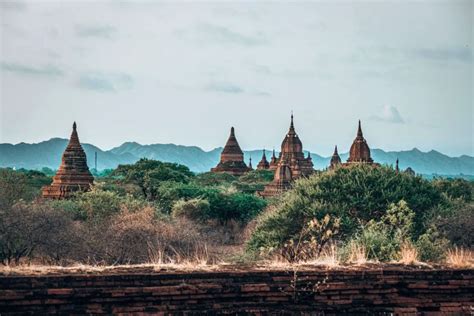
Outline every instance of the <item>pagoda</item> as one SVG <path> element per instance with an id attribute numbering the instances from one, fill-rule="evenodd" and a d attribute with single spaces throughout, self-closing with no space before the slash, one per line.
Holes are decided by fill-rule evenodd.
<path id="1" fill-rule="evenodd" d="M 336 144 L 334 151 L 334 152 L 331 158 L 330 163 L 329 169 L 332 170 L 334 169 L 341 164 L 341 159 L 338 153 L 337 145 Z"/>
<path id="2" fill-rule="evenodd" d="M 273 181 L 265 187 L 264 191 L 260 192 L 260 195 L 264 197 L 270 197 L 281 193 L 287 190 L 291 187 L 291 182 L 296 179 L 303 176 L 308 176 L 314 172 L 312 160 L 310 154 L 306 157 L 304 156 L 302 143 L 295 131 L 294 124 L 293 115 L 291 115 L 291 121 L 289 130 L 282 143 L 281 148 Z"/>
<path id="3" fill-rule="evenodd" d="M 269 170 L 274 171 L 277 169 L 278 165 L 278 158 L 276 156 L 274 148 L 273 151 L 271 159 L 269 165 Z"/>
<path id="4" fill-rule="evenodd" d="M 371 164 L 377 165 L 371 157 L 370 149 L 363 135 L 360 120 L 359 121 L 357 135 L 350 148 L 349 157 L 347 161 L 344 165 L 359 164 L 366 164 L 373 165 Z"/>
<path id="5" fill-rule="evenodd" d="M 221 154 L 220 161 L 217 166 L 211 169 L 211 172 L 218 173 L 227 173 L 238 176 L 242 175 L 247 172 L 251 170 L 244 162 L 244 155 L 236 139 L 235 135 L 234 126 L 231 129 L 230 135 L 227 141 Z"/>
<path id="6" fill-rule="evenodd" d="M 267 160 L 265 150 L 264 148 L 263 152 L 262 157 L 260 161 L 257 166 L 257 170 L 265 170 L 269 169 L 270 165 L 268 161 Z"/>
<path id="7" fill-rule="evenodd" d="M 69 142 L 62 156 L 62 161 L 51 185 L 43 187 L 42 192 L 42 196 L 45 198 L 60 199 L 72 197 L 77 192 L 82 192 L 90 190 L 94 179 L 88 168 L 86 155 L 79 141 L 76 122 L 73 123 L 73 130 Z"/>

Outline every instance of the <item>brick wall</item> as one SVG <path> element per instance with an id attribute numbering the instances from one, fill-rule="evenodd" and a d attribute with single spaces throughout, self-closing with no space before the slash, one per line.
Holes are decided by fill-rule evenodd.
<path id="1" fill-rule="evenodd" d="M 291 271 L 266 271 L 204 272 L 184 273 L 170 272 L 124 273 L 87 275 L 15 276 L 0 276 L 0 314 L 4 315 L 23 312 L 75 314 L 94 313 L 113 313 L 196 314 L 215 314 L 224 313 L 237 314 L 314 314 L 315 310 L 325 314 L 342 313 L 356 314 L 370 311 L 375 314 L 412 314 L 422 312 L 426 315 L 449 314 L 474 314 L 474 270 L 435 270 L 373 269 L 369 270 L 334 270 L 302 271 L 295 274 Z"/>

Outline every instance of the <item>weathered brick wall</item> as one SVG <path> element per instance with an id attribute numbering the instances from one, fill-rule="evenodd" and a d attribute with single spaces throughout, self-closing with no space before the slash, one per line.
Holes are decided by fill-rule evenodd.
<path id="1" fill-rule="evenodd" d="M 22 276 L 0 276 L 0 315 L 29 312 L 33 314 L 46 313 L 78 314 L 91 313 L 108 313 L 201 314 L 320 314 L 347 313 L 352 314 L 371 312 L 375 314 L 412 314 L 422 312 L 426 315 L 449 314 L 461 314 L 472 315 L 474 311 L 474 270 L 414 270 L 392 269 L 374 270 L 322 270 L 297 272 L 296 277 L 292 271 L 253 271 L 177 273 L 166 272 L 154 273 L 95 275 L 57 275 L 36 277 Z"/>

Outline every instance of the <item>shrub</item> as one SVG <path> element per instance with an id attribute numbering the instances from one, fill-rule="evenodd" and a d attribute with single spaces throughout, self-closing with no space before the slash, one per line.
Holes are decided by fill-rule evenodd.
<path id="1" fill-rule="evenodd" d="M 9 208 L 16 202 L 22 199 L 26 200 L 31 198 L 31 193 L 28 187 L 28 181 L 27 177 L 23 174 L 10 169 L 0 169 L 0 209 L 5 209 Z"/>
<path id="2" fill-rule="evenodd" d="M 414 212 L 408 207 L 406 202 L 402 200 L 395 204 L 391 204 L 383 217 L 378 221 L 373 220 L 363 226 L 363 228 L 349 243 L 356 244 L 364 248 L 368 259 L 373 259 L 383 261 L 397 260 L 401 249 L 402 245 L 411 243 L 412 235 Z"/>
<path id="3" fill-rule="evenodd" d="M 431 222 L 443 236 L 445 236 L 453 245 L 458 247 L 473 248 L 474 246 L 474 203 L 456 203 L 442 216 L 435 217 Z"/>
<path id="4" fill-rule="evenodd" d="M 434 179 L 433 184 L 439 191 L 445 194 L 452 199 L 461 199 L 466 202 L 472 201 L 474 186 L 474 182 L 465 180 L 463 179 L 457 178 L 455 179 Z"/>
<path id="5" fill-rule="evenodd" d="M 438 262 L 445 258 L 445 253 L 449 246 L 449 241 L 441 236 L 441 234 L 434 228 L 430 228 L 423 234 L 419 237 L 415 244 L 421 261 L 430 262 Z"/>
<path id="6" fill-rule="evenodd" d="M 333 215 L 341 219 L 340 230 L 342 238 L 347 238 L 351 236 L 363 225 L 371 220 L 380 221 L 391 203 L 397 203 L 404 199 L 413 212 L 413 237 L 419 236 L 423 231 L 423 214 L 443 200 L 442 196 L 429 181 L 402 173 L 398 173 L 388 167 L 354 166 L 322 173 L 318 173 L 306 179 L 299 179 L 294 184 L 293 189 L 275 202 L 275 210 L 259 219 L 259 223 L 247 246 L 248 250 L 253 251 L 263 248 L 274 247 L 280 247 L 285 241 L 290 239 L 301 230 L 308 219 L 314 217 L 321 219 L 326 214 Z"/>
<path id="7" fill-rule="evenodd" d="M 187 201 L 185 200 L 178 200 L 173 206 L 171 214 L 173 218 L 184 217 L 191 220 L 198 221 L 202 221 L 206 220 L 209 213 L 210 205 L 208 201 L 204 199 L 196 198 L 198 199 L 191 199 Z"/>
<path id="8" fill-rule="evenodd" d="M 18 204 L 10 209 L 0 210 L 0 261 L 4 264 L 19 263 L 22 258 L 31 258 L 34 256 L 46 259 L 47 262 L 63 263 L 74 254 L 79 241 L 77 227 L 70 216 L 63 212 L 52 209 L 46 205 L 30 204 Z"/>
<path id="9" fill-rule="evenodd" d="M 327 213 L 321 221 L 315 218 L 310 220 L 303 228 L 298 235 L 286 242 L 279 250 L 281 256 L 289 262 L 307 261 L 307 260 L 319 257 L 323 249 L 327 244 L 338 232 L 340 220 L 337 218 L 332 218 Z"/>

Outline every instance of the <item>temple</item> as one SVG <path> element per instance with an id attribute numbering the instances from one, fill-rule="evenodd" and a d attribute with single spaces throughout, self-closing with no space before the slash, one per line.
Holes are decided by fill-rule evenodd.
<path id="1" fill-rule="evenodd" d="M 73 130 L 69 142 L 62 156 L 62 161 L 51 185 L 43 187 L 42 192 L 42 196 L 45 198 L 58 199 L 68 198 L 72 196 L 77 192 L 82 192 L 90 190 L 94 179 L 88 168 L 87 163 L 86 155 L 79 141 L 76 124 L 74 121 Z"/>
<path id="2" fill-rule="evenodd" d="M 262 157 L 260 161 L 257 166 L 257 170 L 266 170 L 270 168 L 270 165 L 268 161 L 267 160 L 265 150 L 264 148 L 263 152 Z"/>
<path id="3" fill-rule="evenodd" d="M 220 173 L 227 173 L 238 176 L 242 175 L 247 172 L 251 170 L 244 162 L 244 155 L 239 145 L 235 136 L 234 127 L 232 127 L 231 130 L 230 135 L 227 141 L 221 154 L 220 161 L 217 166 L 211 169 L 211 172 Z"/>
<path id="4" fill-rule="evenodd" d="M 341 159 L 338 153 L 338 150 L 336 145 L 334 151 L 334 152 L 331 158 L 330 163 L 329 169 L 331 170 L 334 169 L 340 165 L 341 165 Z"/>
<path id="5" fill-rule="evenodd" d="M 260 192 L 260 195 L 264 197 L 269 197 L 277 195 L 289 189 L 292 181 L 302 176 L 308 176 L 314 172 L 312 160 L 309 152 L 307 157 L 304 156 L 302 143 L 297 134 L 294 127 L 293 115 L 291 115 L 291 121 L 289 130 L 284 139 L 281 145 L 281 151 L 278 159 L 276 162 L 276 167 L 274 179 L 271 183 L 265 186 L 264 191 Z"/>
<path id="6" fill-rule="evenodd" d="M 348 161 L 343 165 L 360 164 L 375 164 L 371 156 L 370 150 L 368 144 L 363 136 L 360 119 L 359 121 L 357 135 L 350 149 Z"/>
<path id="7" fill-rule="evenodd" d="M 274 171 L 277 169 L 278 165 L 278 158 L 276 156 L 274 148 L 272 154 L 272 155 L 269 165 L 269 170 Z"/>

